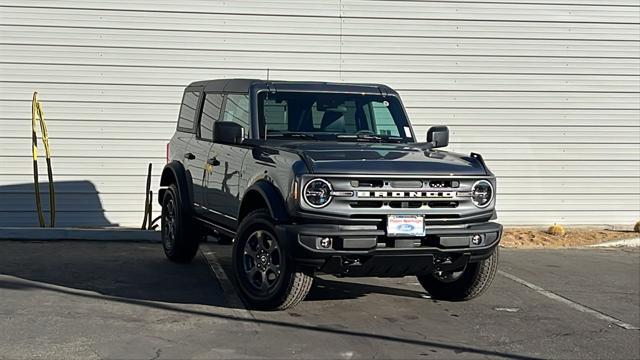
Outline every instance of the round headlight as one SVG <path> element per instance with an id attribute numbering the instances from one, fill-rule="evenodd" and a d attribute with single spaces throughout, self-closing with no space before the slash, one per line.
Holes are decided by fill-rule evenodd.
<path id="1" fill-rule="evenodd" d="M 494 195 L 494 191 L 493 187 L 489 181 L 485 180 L 479 180 L 473 184 L 471 191 L 471 195 L 474 205 L 480 208 L 486 207 L 490 204 L 492 200 Z"/>
<path id="2" fill-rule="evenodd" d="M 306 203 L 310 206 L 314 208 L 321 208 L 329 204 L 332 198 L 331 195 L 332 188 L 330 183 L 323 179 L 317 179 L 310 180 L 304 187 L 303 192 L 303 197 Z"/>

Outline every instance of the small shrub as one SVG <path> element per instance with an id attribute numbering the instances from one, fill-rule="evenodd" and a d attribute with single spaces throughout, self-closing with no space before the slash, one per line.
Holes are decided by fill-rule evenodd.
<path id="1" fill-rule="evenodd" d="M 640 234 L 640 221 L 636 222 L 636 223 L 634 227 L 634 231 L 636 232 L 639 232 Z"/>
<path id="2" fill-rule="evenodd" d="M 566 230 L 565 229 L 562 225 L 555 224 L 551 226 L 550 226 L 547 231 L 549 234 L 557 236 L 563 236 L 566 234 Z"/>

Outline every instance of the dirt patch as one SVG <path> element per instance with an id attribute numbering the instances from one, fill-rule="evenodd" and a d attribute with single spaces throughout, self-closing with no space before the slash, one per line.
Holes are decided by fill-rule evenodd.
<path id="1" fill-rule="evenodd" d="M 562 236 L 557 236 L 546 233 L 546 229 L 530 228 L 506 228 L 501 241 L 501 245 L 508 248 L 560 248 L 586 246 L 610 241 L 634 238 L 640 236 L 638 232 L 624 231 L 618 231 L 588 228 L 566 228 L 566 234 Z"/>

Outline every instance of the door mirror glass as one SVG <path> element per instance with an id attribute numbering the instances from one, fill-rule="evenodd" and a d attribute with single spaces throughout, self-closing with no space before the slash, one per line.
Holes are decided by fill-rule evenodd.
<path id="1" fill-rule="evenodd" d="M 245 136 L 244 131 L 244 127 L 238 124 L 233 122 L 223 121 L 219 121 L 214 123 L 214 142 L 218 143 L 227 144 L 241 144 Z"/>
<path id="2" fill-rule="evenodd" d="M 427 132 L 427 142 L 431 144 L 433 148 L 438 148 L 447 146 L 449 142 L 449 129 L 445 126 L 435 126 L 430 128 Z"/>

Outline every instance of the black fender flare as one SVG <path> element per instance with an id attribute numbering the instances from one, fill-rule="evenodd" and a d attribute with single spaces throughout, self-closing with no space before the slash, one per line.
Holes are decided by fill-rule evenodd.
<path id="1" fill-rule="evenodd" d="M 167 164 L 164 168 L 161 177 L 160 186 L 166 187 L 173 183 L 177 186 L 181 203 L 182 203 L 184 209 L 188 211 L 192 211 L 192 206 L 185 206 L 188 204 L 193 204 L 193 194 L 191 178 L 189 173 L 185 169 L 183 165 L 179 162 L 174 160 Z M 162 200 L 165 188 L 159 191 L 158 201 L 162 206 Z"/>
<path id="2" fill-rule="evenodd" d="M 264 202 L 271 216 L 276 223 L 284 223 L 289 221 L 289 215 L 285 205 L 285 201 L 280 191 L 270 182 L 263 180 L 259 180 L 246 190 L 241 203 L 238 215 L 238 223 L 250 211 L 246 210 L 254 207 L 250 204 L 256 200 L 256 196 L 260 196 Z"/>

